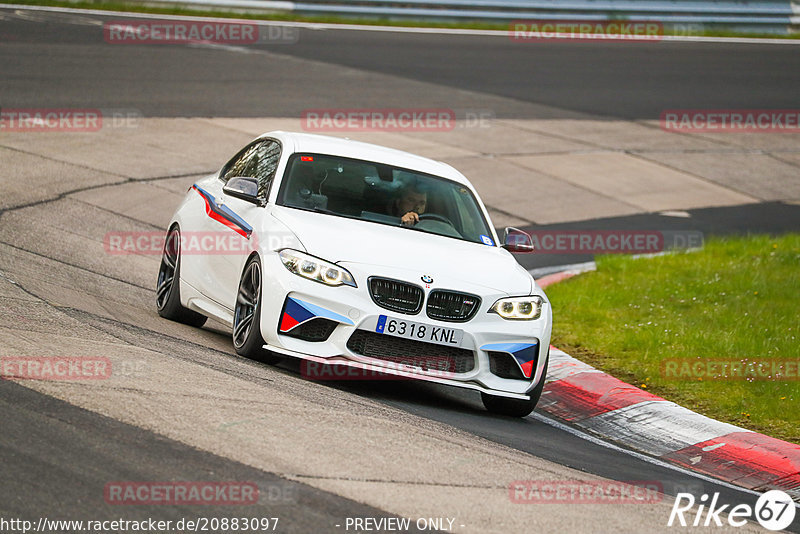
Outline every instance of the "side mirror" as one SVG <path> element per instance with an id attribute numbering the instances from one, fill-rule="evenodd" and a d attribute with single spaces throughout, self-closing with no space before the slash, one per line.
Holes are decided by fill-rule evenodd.
<path id="1" fill-rule="evenodd" d="M 256 179 L 251 177 L 231 177 L 223 187 L 223 192 L 228 195 L 247 201 L 260 206 L 264 204 L 258 196 L 258 183 Z"/>
<path id="2" fill-rule="evenodd" d="M 503 248 L 514 253 L 531 253 L 534 251 L 534 247 L 531 236 L 527 233 L 516 228 L 510 227 L 506 227 L 504 234 L 504 241 Z"/>

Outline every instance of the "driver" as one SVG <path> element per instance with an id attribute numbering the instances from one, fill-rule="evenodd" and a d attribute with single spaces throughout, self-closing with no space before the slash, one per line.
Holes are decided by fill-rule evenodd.
<path id="1" fill-rule="evenodd" d="M 419 188 L 414 184 L 403 187 L 389 204 L 387 210 L 389 214 L 400 218 L 403 225 L 412 226 L 419 222 L 419 216 L 425 212 L 427 204 L 427 193 L 418 189 Z"/>

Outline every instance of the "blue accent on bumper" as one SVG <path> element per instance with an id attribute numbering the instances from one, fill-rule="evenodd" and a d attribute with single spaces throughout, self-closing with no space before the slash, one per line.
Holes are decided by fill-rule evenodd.
<path id="1" fill-rule="evenodd" d="M 337 313 L 319 306 L 293 297 L 289 297 L 286 309 L 287 313 L 300 323 L 305 321 L 314 317 L 320 317 L 325 318 L 347 325 L 354 326 L 354 322 L 349 318 Z M 289 310 L 292 305 L 292 310 L 296 310 L 297 315 Z"/>
<path id="2" fill-rule="evenodd" d="M 539 343 L 494 343 L 481 346 L 479 350 L 488 351 L 505 352 L 511 354 L 520 367 L 521 370 L 526 377 L 531 378 L 533 373 L 532 362 L 536 360 L 538 352 Z"/>
<path id="3" fill-rule="evenodd" d="M 314 317 L 315 315 L 303 306 L 300 301 L 292 298 L 288 298 L 286 304 L 284 313 L 288 315 L 298 323 L 301 323 Z"/>

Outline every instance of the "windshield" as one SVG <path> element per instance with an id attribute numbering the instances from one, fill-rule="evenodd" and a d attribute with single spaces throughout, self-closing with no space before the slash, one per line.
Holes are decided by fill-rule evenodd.
<path id="1" fill-rule="evenodd" d="M 295 208 L 326 213 L 376 223 L 396 226 L 493 246 L 491 233 L 475 197 L 467 187 L 443 178 L 378 163 L 320 154 L 293 154 L 290 158 L 278 198 L 278 204 Z"/>

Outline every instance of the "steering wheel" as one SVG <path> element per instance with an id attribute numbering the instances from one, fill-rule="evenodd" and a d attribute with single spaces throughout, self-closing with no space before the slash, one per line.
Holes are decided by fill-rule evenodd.
<path id="1" fill-rule="evenodd" d="M 446 217 L 435 213 L 424 213 L 419 215 L 419 222 L 422 222 L 426 220 L 437 221 L 447 224 L 454 227 L 453 223 Z"/>

